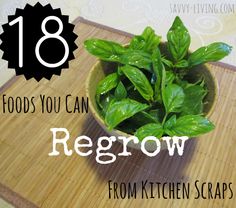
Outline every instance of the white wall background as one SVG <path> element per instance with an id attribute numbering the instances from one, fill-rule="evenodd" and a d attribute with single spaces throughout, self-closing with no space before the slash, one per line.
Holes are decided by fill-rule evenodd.
<path id="1" fill-rule="evenodd" d="M 229 1 L 217 0 L 180 0 L 168 0 L 162 1 L 152 0 L 146 1 L 148 0 L 42 0 L 38 2 L 44 4 L 51 3 L 54 8 L 61 7 L 63 14 L 70 15 L 70 21 L 73 21 L 77 16 L 82 16 L 93 21 L 132 33 L 141 33 L 141 32 L 145 26 L 149 25 L 155 28 L 157 33 L 161 35 L 165 40 L 166 33 L 176 15 L 179 15 L 183 20 L 190 31 L 192 39 L 191 49 L 195 49 L 201 46 L 214 41 L 222 41 L 234 46 L 233 53 L 222 61 L 231 64 L 236 65 L 236 1 L 234 0 Z M 3 24 L 7 22 L 7 15 L 14 14 L 16 8 L 23 8 L 26 3 L 35 4 L 37 0 L 0 0 L 0 24 Z M 13 70 L 7 69 L 7 62 L 3 60 L 0 60 L 0 87 L 15 74 L 14 68 Z M 235 11 L 232 13 L 216 14 L 212 14 L 203 9 L 200 13 L 194 13 L 193 7 L 209 7 L 213 5 L 218 9 L 222 6 Z M 185 11 L 181 10 L 181 12 L 177 13 L 173 11 L 175 5 L 177 4 L 181 7 L 180 3 L 185 7 Z M 0 28 L 0 33 L 2 32 L 2 28 Z M 0 51 L 0 56 L 3 54 Z M 189 10 L 186 9 L 188 6 Z"/>

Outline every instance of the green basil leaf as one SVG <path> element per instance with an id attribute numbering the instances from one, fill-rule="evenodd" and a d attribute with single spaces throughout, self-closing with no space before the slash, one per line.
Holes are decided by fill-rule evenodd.
<path id="1" fill-rule="evenodd" d="M 153 99 L 153 90 L 151 86 L 151 85 L 146 77 L 143 72 L 139 69 L 138 68 L 127 65 L 122 67 L 121 68 L 121 69 L 125 75 L 133 84 L 138 91 L 142 96 L 145 99 L 149 101 L 152 101 Z"/>
<path id="2" fill-rule="evenodd" d="M 170 129 L 165 129 L 165 132 L 171 136 L 183 136 L 194 137 L 199 136 L 208 132 L 214 129 L 214 124 L 209 121 L 208 119 L 198 115 L 188 115 L 181 117 L 176 120 L 176 123 L 172 124 L 174 125 L 168 128 Z"/>
<path id="3" fill-rule="evenodd" d="M 177 16 L 174 21 L 169 31 L 168 32 L 167 37 L 168 43 L 168 47 L 175 61 L 179 61 L 185 57 L 188 51 L 191 39 L 189 33 L 187 29 L 184 25 L 180 18 Z"/>
<path id="4" fill-rule="evenodd" d="M 176 123 L 176 115 L 175 114 L 169 118 L 165 123 L 164 125 L 164 129 L 168 129 L 167 130 L 172 128 L 172 125 L 173 127 Z"/>
<path id="5" fill-rule="evenodd" d="M 190 83 L 189 82 L 185 80 L 177 79 L 177 84 L 183 88 L 183 89 L 187 88 L 191 86 L 194 86 L 196 84 Z"/>
<path id="6" fill-rule="evenodd" d="M 153 51 L 152 58 L 153 70 L 156 78 L 155 85 L 155 95 L 154 97 L 156 101 L 160 100 L 161 98 L 161 85 L 162 75 L 162 71 L 163 65 L 161 59 L 161 54 L 159 49 L 157 47 L 156 50 Z"/>
<path id="7" fill-rule="evenodd" d="M 130 118 L 132 123 L 136 124 L 136 126 L 141 126 L 145 125 L 149 123 L 158 123 L 160 122 L 156 119 L 157 118 L 153 116 L 147 112 L 143 111 L 140 112 L 136 114 L 132 117 Z"/>
<path id="8" fill-rule="evenodd" d="M 230 53 L 232 49 L 232 47 L 224 43 L 220 42 L 215 42 L 217 43 L 213 43 L 207 46 L 202 47 L 198 49 L 190 55 L 188 60 L 189 64 L 190 67 L 208 62 L 210 62 L 219 61 Z"/>
<path id="9" fill-rule="evenodd" d="M 115 101 L 117 100 L 115 99 L 114 95 L 108 93 L 103 96 L 101 96 L 100 100 L 99 105 L 101 108 L 101 113 L 104 118 L 109 105 Z"/>
<path id="10" fill-rule="evenodd" d="M 171 84 L 175 79 L 175 74 L 171 71 L 166 71 L 166 77 L 165 81 L 166 85 Z"/>
<path id="11" fill-rule="evenodd" d="M 173 64 L 170 60 L 167 59 L 162 57 L 161 60 L 167 67 L 172 68 L 173 68 L 174 65 Z"/>
<path id="12" fill-rule="evenodd" d="M 132 50 L 128 51 L 121 56 L 120 57 L 119 62 L 123 64 L 127 64 L 132 65 L 137 67 L 147 69 L 145 70 L 151 71 L 151 64 L 152 62 L 151 57 L 148 53 L 141 51 L 135 50 Z"/>
<path id="13" fill-rule="evenodd" d="M 202 87 L 199 85 L 193 85 L 184 89 L 185 99 L 184 97 L 184 102 L 182 108 L 181 115 L 194 115 L 201 114 L 203 111 L 203 98 L 204 98 L 206 94 L 206 90 Z"/>
<path id="14" fill-rule="evenodd" d="M 127 97 L 127 92 L 125 87 L 121 81 L 120 81 L 115 90 L 115 94 L 114 94 L 116 98 L 116 99 L 120 100 Z"/>
<path id="15" fill-rule="evenodd" d="M 161 84 L 161 88 L 162 96 L 163 97 L 164 90 L 166 86 L 166 71 L 164 66 L 163 65 L 162 70 Z"/>
<path id="16" fill-rule="evenodd" d="M 142 36 L 145 40 L 146 43 L 144 47 L 144 50 L 148 52 L 152 53 L 152 52 L 159 44 L 161 40 L 161 37 L 156 35 L 154 30 L 150 27 L 146 27 L 142 34 Z"/>
<path id="17" fill-rule="evenodd" d="M 161 93 L 157 96 L 159 97 L 155 97 L 156 101 L 158 101 L 160 103 L 164 102 L 163 101 L 163 96 L 164 90 L 166 86 L 166 71 L 164 65 L 163 65 L 161 73 Z"/>
<path id="18" fill-rule="evenodd" d="M 145 137 L 150 136 L 154 136 L 159 139 L 161 138 L 164 132 L 163 128 L 162 128 L 161 124 L 153 123 L 149 123 L 151 124 L 147 124 L 141 127 L 135 132 L 135 136 L 138 137 L 138 138 L 141 142 Z"/>
<path id="19" fill-rule="evenodd" d="M 155 31 L 150 27 L 146 27 L 142 34 L 143 35 L 138 36 L 134 36 L 131 41 L 129 48 L 131 49 L 140 50 L 150 53 L 158 46 L 161 40 L 161 37 L 155 34 Z"/>
<path id="20" fill-rule="evenodd" d="M 151 110 L 148 111 L 148 114 L 152 116 L 158 123 L 162 123 L 160 122 L 162 121 L 165 114 L 165 110 L 164 109 L 160 107 L 160 108 L 155 109 Z M 151 123 L 150 121 L 149 123 Z"/>
<path id="21" fill-rule="evenodd" d="M 117 73 L 113 73 L 111 74 L 110 74 L 98 83 L 98 85 L 96 91 L 96 100 L 98 103 L 101 108 L 100 101 L 100 96 L 108 92 L 113 89 L 117 86 L 119 82 L 119 78 Z"/>
<path id="22" fill-rule="evenodd" d="M 131 117 L 137 113 L 146 109 L 149 107 L 147 104 L 143 104 L 133 100 L 127 98 L 120 101 L 117 101 L 113 103 L 108 107 L 105 118 L 105 122 L 110 130 L 117 126 L 118 124 L 127 119 Z"/>
<path id="23" fill-rule="evenodd" d="M 188 61 L 183 59 L 183 60 L 180 61 L 175 64 L 174 67 L 179 68 L 187 68 L 188 66 Z"/>
<path id="24" fill-rule="evenodd" d="M 129 49 L 138 50 L 143 50 L 144 47 L 146 43 L 144 38 L 141 36 L 137 36 L 139 35 L 135 36 L 131 39 L 131 41 L 129 45 Z"/>
<path id="25" fill-rule="evenodd" d="M 123 73 L 120 68 L 120 65 L 118 65 L 117 74 L 120 76 L 124 75 L 123 74 Z"/>
<path id="26" fill-rule="evenodd" d="M 149 70 L 150 72 L 151 68 L 151 66 L 152 60 L 150 55 L 144 51 L 134 50 L 129 50 L 121 45 L 117 43 L 111 41 L 96 39 L 89 39 L 84 42 L 85 47 L 87 51 L 101 59 L 107 61 L 118 62 L 124 64 L 128 64 L 132 65 Z"/>
<path id="27" fill-rule="evenodd" d="M 205 86 L 205 82 L 204 78 L 202 78 L 201 83 L 199 84 L 202 88 L 203 87 Z"/>
<path id="28" fill-rule="evenodd" d="M 167 85 L 163 92 L 163 102 L 167 113 L 174 112 L 180 112 L 184 101 L 184 97 L 185 97 L 183 89 L 179 86 L 175 84 L 169 84 L 171 85 Z"/>
<path id="29" fill-rule="evenodd" d="M 95 56 L 96 56 L 103 60 L 108 61 L 112 61 L 116 62 L 119 61 L 121 55 L 125 53 L 126 52 L 126 48 L 119 44 L 111 41 L 96 39 L 89 39 L 84 42 L 84 45 L 88 52 Z"/>

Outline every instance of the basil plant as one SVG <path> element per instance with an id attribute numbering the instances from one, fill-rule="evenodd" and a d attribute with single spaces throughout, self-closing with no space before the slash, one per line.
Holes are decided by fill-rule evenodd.
<path id="1" fill-rule="evenodd" d="M 167 43 L 161 43 L 161 37 L 155 34 L 155 31 L 150 27 L 146 27 L 142 34 L 134 36 L 127 47 L 118 43 L 106 40 L 96 39 L 85 40 L 84 45 L 88 52 L 104 61 L 116 63 L 114 68 L 114 72 L 108 75 L 98 83 L 96 94 L 96 101 L 102 115 L 109 130 L 111 130 L 115 128 L 127 133 L 135 135 L 141 140 L 147 136 L 155 136 L 160 139 L 163 136 L 182 136 L 195 137 L 206 133 L 214 129 L 214 124 L 205 117 L 203 111 L 205 103 L 205 98 L 208 92 L 203 77 L 194 82 L 189 81 L 188 75 L 192 68 L 207 62 L 217 61 L 230 54 L 232 47 L 222 42 L 216 42 L 202 47 L 189 54 L 189 48 L 191 40 L 189 32 L 179 17 L 176 17 L 172 25 L 167 34 Z"/>

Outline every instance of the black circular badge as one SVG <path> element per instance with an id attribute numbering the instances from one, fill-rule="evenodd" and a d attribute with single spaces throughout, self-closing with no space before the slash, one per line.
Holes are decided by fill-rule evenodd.
<path id="1" fill-rule="evenodd" d="M 39 81 L 43 78 L 50 80 L 53 74 L 60 75 L 63 68 L 68 68 L 69 66 L 68 62 L 74 58 L 73 52 L 77 47 L 74 41 L 76 40 L 77 36 L 73 31 L 74 25 L 69 23 L 69 17 L 61 14 L 61 9 L 53 9 L 50 4 L 43 6 L 39 3 L 34 6 L 27 4 L 24 9 L 16 9 L 15 15 L 8 16 L 8 23 L 3 25 L 2 24 L 3 32 L 0 36 L 2 43 L 0 46 L 3 52 L 2 58 L 8 61 L 8 68 L 14 68 L 16 72 L 16 75 L 24 75 L 27 80 L 33 78 Z"/>

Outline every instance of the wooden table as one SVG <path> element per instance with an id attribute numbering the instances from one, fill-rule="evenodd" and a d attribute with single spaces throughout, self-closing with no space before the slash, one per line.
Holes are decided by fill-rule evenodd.
<path id="1" fill-rule="evenodd" d="M 141 199 L 141 191 L 139 187 L 137 199 L 108 199 L 108 181 L 139 183 L 146 180 L 163 183 L 168 182 L 183 182 L 193 184 L 197 179 L 201 182 L 218 182 L 233 183 L 233 190 L 235 195 L 236 173 L 235 163 L 236 153 L 235 147 L 236 143 L 235 123 L 236 113 L 236 72 L 234 68 L 227 65 L 217 64 L 219 65 L 210 65 L 212 71 L 218 79 L 220 90 L 220 95 L 214 112 L 210 119 L 216 124 L 216 130 L 202 137 L 193 139 L 187 142 L 183 156 L 169 157 L 168 152 L 164 151 L 154 158 L 150 158 L 136 150 L 132 150 L 132 156 L 125 158 L 119 157 L 114 164 L 106 165 L 101 165 L 95 162 L 95 153 L 88 157 L 82 157 L 75 154 L 71 156 L 62 155 L 55 157 L 48 157 L 52 147 L 52 135 L 49 128 L 56 127 L 66 127 L 70 133 L 69 148 L 73 147 L 75 138 L 79 135 L 86 135 L 92 138 L 94 144 L 99 136 L 106 135 L 90 114 L 74 113 L 66 113 L 64 104 L 60 113 L 40 113 L 40 100 L 36 100 L 36 113 L 3 113 L 1 108 L 0 123 L 0 195 L 14 204 L 21 203 L 22 207 L 31 207 L 35 206 L 48 208 L 75 207 L 181 207 L 234 207 L 236 203 L 235 198 L 222 200 L 194 199 L 194 195 L 189 199 L 172 199 L 166 200 L 162 198 L 146 199 Z M 73 98 L 85 96 L 85 80 L 90 69 L 96 60 L 83 49 L 83 40 L 92 37 L 108 39 L 123 43 L 127 43 L 130 38 L 129 34 L 124 33 L 80 19 L 77 19 L 75 31 L 78 35 L 77 44 L 79 48 L 75 53 L 76 59 L 70 62 L 70 69 L 64 69 L 59 77 L 54 76 L 50 81 L 44 80 L 38 83 L 34 80 L 27 81 L 22 77 L 13 80 L 11 84 L 2 89 L 0 99 L 1 103 L 3 94 L 14 97 L 38 97 L 42 94 L 49 96 L 60 96 L 64 102 L 66 94 L 71 94 Z M 111 152 L 116 153 L 121 152 L 122 146 L 116 142 Z M 75 100 L 71 98 L 71 106 Z M 195 192 L 192 185 L 191 193 Z M 94 153 L 97 146 L 93 146 Z M 231 195 L 228 190 L 226 196 Z M 156 195 L 156 187 L 153 191 Z"/>

